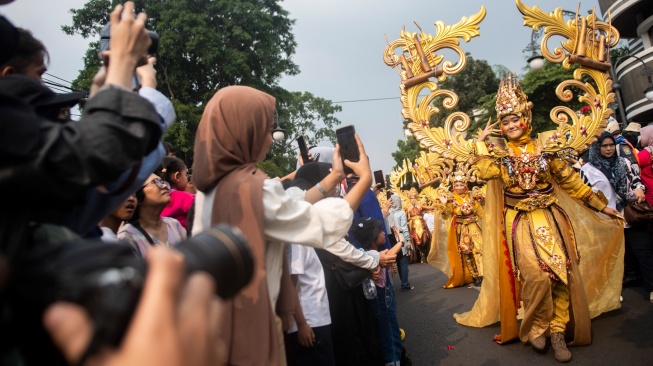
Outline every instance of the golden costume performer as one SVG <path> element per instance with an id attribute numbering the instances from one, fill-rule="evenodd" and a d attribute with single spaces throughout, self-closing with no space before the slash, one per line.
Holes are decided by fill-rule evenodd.
<path id="1" fill-rule="evenodd" d="M 483 277 L 482 254 L 482 239 L 481 220 L 483 216 L 482 204 L 485 196 L 477 186 L 470 192 L 467 185 L 469 179 L 476 180 L 472 170 L 465 164 L 458 164 L 456 169 L 446 181 L 451 182 L 451 191 L 441 187 L 436 190 L 437 197 L 431 198 L 440 203 L 436 205 L 441 213 L 439 219 L 445 221 L 444 230 L 440 230 L 440 225 L 434 225 L 434 231 L 429 258 L 429 263 L 449 276 L 444 288 L 455 288 L 470 283 L 480 287 Z"/>
<path id="2" fill-rule="evenodd" d="M 486 216 L 502 217 L 501 222 L 488 220 L 484 228 L 491 231 L 493 227 L 501 227 L 486 237 L 490 243 L 499 244 L 498 266 L 501 332 L 494 340 L 502 344 L 518 337 L 524 342 L 528 341 L 537 349 L 543 349 L 546 341 L 545 334 L 551 334 L 553 345 L 563 347 L 571 360 L 571 355 L 564 346 L 565 332 L 574 345 L 589 344 L 591 340 L 590 325 L 591 309 L 587 298 L 601 302 L 601 306 L 617 308 L 619 295 L 614 275 L 619 273 L 615 260 L 623 253 L 623 232 L 613 223 L 575 206 L 561 191 L 599 211 L 609 212 L 605 201 L 584 184 L 559 151 L 545 151 L 541 138 L 530 139 L 532 106 L 514 76 L 509 75 L 501 84 L 498 94 L 496 109 L 502 131 L 508 140 L 503 147 L 501 141 L 485 144 L 481 135 L 476 145 L 478 178 L 494 181 L 488 183 L 487 198 L 494 201 Z M 491 313 L 492 309 L 482 309 L 488 301 L 497 302 L 489 292 L 497 289 L 489 287 L 486 293 L 480 294 L 472 312 L 455 317 L 459 322 L 467 325 L 484 326 L 478 321 Z M 583 276 L 579 267 L 581 258 L 579 246 L 596 246 L 596 241 L 607 245 L 606 250 L 601 258 L 592 258 L 604 267 L 585 266 Z M 517 325 L 517 310 L 520 306 L 523 301 L 523 317 L 519 331 Z M 568 215 L 562 201 L 569 205 L 576 215 Z M 590 270 L 602 267 L 601 275 L 589 275 Z M 586 229 L 582 236 L 577 232 L 580 227 Z"/>
<path id="3" fill-rule="evenodd" d="M 409 190 L 408 196 L 409 200 L 407 212 L 409 219 L 408 225 L 410 232 L 410 237 L 414 245 L 417 249 L 419 251 L 421 263 L 426 263 L 429 252 L 431 240 L 431 234 L 423 217 L 424 211 L 434 209 L 431 207 L 425 206 L 420 203 L 417 190 L 414 187 Z"/>
<path id="4" fill-rule="evenodd" d="M 388 43 L 384 55 L 385 64 L 397 69 L 400 79 L 402 115 L 412 121 L 406 125 L 422 148 L 437 156 L 457 162 L 472 162 L 479 178 L 487 180 L 482 233 L 482 261 L 483 281 L 480 294 L 470 312 L 453 315 L 459 323 L 469 326 L 482 327 L 501 321 L 501 334 L 494 338 L 500 344 L 519 338 L 524 342 L 530 341 L 534 348 L 543 349 L 550 333 L 556 359 L 563 363 L 572 359 L 565 340 L 574 346 L 591 343 L 590 318 L 620 307 L 619 299 L 623 272 L 623 221 L 598 214 L 589 207 L 618 218 L 618 212 L 607 207 L 599 192 L 593 193 L 567 163 L 569 155 L 584 151 L 602 133 L 612 112 L 609 106 L 614 101 L 607 57 L 609 48 L 616 46 L 620 36 L 610 22 L 602 22 L 593 14 L 565 21 L 561 8 L 549 13 L 515 0 L 518 9 L 524 16 L 524 25 L 537 29 L 544 28 L 540 50 L 544 58 L 569 70 L 576 63 L 572 79 L 562 81 L 554 91 L 560 100 L 568 103 L 579 90 L 578 101 L 589 107 L 589 114 L 579 115 L 567 106 L 555 106 L 549 115 L 558 128 L 531 138 L 531 104 L 512 75 L 501 83 L 496 108 L 504 140 L 484 141 L 494 126 L 489 123 L 476 142 L 468 135 L 471 119 L 465 112 L 449 113 L 442 126 L 431 126 L 430 121 L 440 110 L 434 101 L 442 96 L 442 106 L 451 110 L 458 104 L 458 97 L 453 91 L 440 88 L 447 77 L 457 74 L 466 66 L 466 56 L 458 43 L 480 35 L 479 24 L 485 15 L 485 8 L 453 25 L 435 22 L 436 34 L 402 31 L 399 39 Z M 458 59 L 452 62 L 437 52 L 446 48 L 454 51 Z M 563 37 L 559 47 L 549 50 L 551 36 Z M 523 319 L 519 328 L 518 316 Z"/>

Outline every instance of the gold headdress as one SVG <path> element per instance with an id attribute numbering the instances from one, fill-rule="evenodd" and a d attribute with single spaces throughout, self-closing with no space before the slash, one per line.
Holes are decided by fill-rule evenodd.
<path id="1" fill-rule="evenodd" d="M 474 172 L 469 167 L 469 165 L 463 163 L 459 163 L 456 165 L 456 169 L 451 175 L 450 181 L 452 184 L 458 182 L 466 183 L 469 181 L 475 181 L 476 177 L 472 174 L 470 174 Z"/>
<path id="2" fill-rule="evenodd" d="M 497 94 L 497 100 L 495 108 L 499 120 L 508 115 L 516 115 L 520 117 L 523 117 L 526 124 L 530 125 L 532 115 L 531 110 L 533 106 L 532 102 L 528 102 L 526 94 L 522 90 L 520 83 L 517 80 L 516 75 L 509 72 L 501 82 Z"/>

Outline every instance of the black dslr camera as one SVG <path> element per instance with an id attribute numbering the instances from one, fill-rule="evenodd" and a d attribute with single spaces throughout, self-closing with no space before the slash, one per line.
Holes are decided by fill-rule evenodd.
<path id="1" fill-rule="evenodd" d="M 101 53 L 110 49 L 110 30 L 111 22 L 109 22 L 99 31 L 100 37 L 100 43 L 99 52 Z M 145 29 L 151 40 L 151 44 L 148 50 L 148 56 L 153 56 L 157 53 L 158 49 L 159 40 L 159 36 L 156 32 Z"/>
<path id="2" fill-rule="evenodd" d="M 66 361 L 52 342 L 42 324 L 42 315 L 47 307 L 56 301 L 66 301 L 80 305 L 87 310 L 94 324 L 94 334 L 79 364 L 105 346 L 116 348 L 120 346 L 138 303 L 147 272 L 146 262 L 134 253 L 131 247 L 124 243 L 106 243 L 98 241 L 80 239 L 75 241 L 56 245 L 39 245 L 17 254 L 12 264 L 12 284 L 6 294 L 9 305 L 2 317 L 9 315 L 11 325 L 7 332 L 18 347 L 27 365 L 67 365 Z M 224 224 L 220 224 L 179 244 L 174 248 L 183 255 L 187 272 L 205 271 L 215 279 L 217 295 L 224 299 L 234 295 L 250 282 L 253 272 L 253 259 L 247 241 L 238 228 Z"/>
<path id="3" fill-rule="evenodd" d="M 99 53 L 100 55 L 105 51 L 109 50 L 110 46 L 110 30 L 111 22 L 108 22 L 100 31 L 100 42 Z M 159 36 L 156 32 L 146 29 L 151 40 L 151 44 L 148 49 L 148 57 L 154 56 L 158 52 Z M 140 78 L 134 73 L 132 84 L 132 89 L 137 89 L 141 82 Z M 108 60 L 103 60 L 106 67 Z"/>

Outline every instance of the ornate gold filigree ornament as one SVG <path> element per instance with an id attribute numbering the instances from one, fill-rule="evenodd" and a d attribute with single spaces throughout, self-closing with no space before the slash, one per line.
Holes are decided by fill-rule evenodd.
<path id="1" fill-rule="evenodd" d="M 447 76 L 460 73 L 466 65 L 466 55 L 459 45 L 459 39 L 469 42 L 472 38 L 480 35 L 478 24 L 483 20 L 486 14 L 486 9 L 482 6 L 479 12 L 469 17 L 463 17 L 460 22 L 452 26 L 447 26 L 441 21 L 435 22 L 436 34 L 412 33 L 402 30 L 399 39 L 389 43 L 384 52 L 384 60 L 387 65 L 398 68 L 401 79 L 400 90 L 401 90 L 402 116 L 413 121 L 406 126 L 418 140 L 422 146 L 430 151 L 455 160 L 466 160 L 472 148 L 471 142 L 465 140 L 464 133 L 471 123 L 470 117 L 462 112 L 454 112 L 445 120 L 444 127 L 430 128 L 428 122 L 433 115 L 439 113 L 439 108 L 432 103 L 435 98 L 440 96 L 444 97 L 443 106 L 448 109 L 454 108 L 458 102 L 458 96 L 450 90 L 439 89 L 438 84 L 428 79 L 435 78 L 441 83 Z M 444 61 L 444 56 L 435 53 L 444 49 L 453 50 L 459 58 L 457 62 Z M 429 90 L 429 95 L 423 97 L 419 95 L 425 90 Z M 402 52 L 394 53 L 398 48 Z"/>
<path id="2" fill-rule="evenodd" d="M 557 130 L 540 136 L 545 151 L 563 148 L 570 148 L 580 152 L 586 150 L 603 131 L 607 124 L 607 119 L 614 113 L 608 106 L 615 101 L 612 84 L 608 71 L 611 65 L 606 61 L 609 48 L 615 46 L 619 39 L 619 32 L 609 23 L 599 21 L 595 13 L 585 16 L 578 16 L 579 5 L 575 19 L 564 22 L 561 7 L 550 13 L 545 13 L 536 6 L 530 7 L 523 4 L 520 0 L 516 0 L 517 7 L 524 16 L 524 25 L 537 30 L 544 26 L 544 33 L 540 47 L 543 55 L 549 62 L 562 64 L 565 69 L 569 69 L 573 63 L 580 65 L 573 73 L 573 79 L 561 82 L 555 91 L 559 99 L 565 102 L 572 100 L 574 93 L 568 88 L 575 87 L 585 92 L 577 99 L 590 107 L 591 114 L 579 116 L 568 106 L 557 106 L 550 111 L 550 118 L 559 126 Z M 562 48 L 556 47 L 552 53 L 548 47 L 548 40 L 555 35 L 567 40 L 560 41 Z M 590 78 L 591 82 L 582 82 L 583 77 Z M 568 135 L 566 139 L 560 138 Z"/>
<path id="3" fill-rule="evenodd" d="M 542 152 L 584 151 L 603 131 L 607 124 L 607 118 L 614 112 L 607 106 L 614 101 L 612 82 L 607 71 L 610 67 L 606 57 L 609 48 L 615 46 L 619 39 L 619 33 L 611 24 L 599 21 L 594 13 L 586 16 L 576 16 L 574 20 L 564 21 L 561 7 L 548 14 L 535 7 L 528 7 L 519 0 L 515 0 L 518 9 L 524 16 L 524 24 L 536 30 L 544 26 L 544 35 L 541 42 L 542 55 L 550 62 L 560 64 L 568 70 L 574 62 L 580 66 L 573 72 L 573 79 L 562 81 L 554 91 L 561 101 L 568 102 L 575 96 L 570 87 L 579 88 L 583 93 L 577 99 L 590 107 L 590 114 L 579 116 L 568 106 L 557 106 L 551 110 L 550 117 L 558 126 L 557 130 L 541 133 L 539 137 Z M 450 90 L 439 89 L 438 84 L 430 79 L 435 78 L 441 83 L 449 75 L 456 74 L 463 70 L 466 64 L 465 54 L 459 46 L 459 38 L 468 41 L 472 38 L 480 35 L 478 26 L 486 14 L 483 6 L 480 11 L 452 26 L 446 26 L 440 21 L 435 23 L 436 35 L 409 33 L 402 29 L 399 39 L 390 43 L 384 52 L 384 60 L 388 65 L 399 69 L 402 110 L 402 116 L 413 121 L 407 126 L 423 148 L 439 157 L 451 159 L 457 162 L 467 162 L 474 154 L 473 140 L 467 138 L 467 130 L 471 123 L 469 116 L 461 112 L 452 113 L 446 120 L 443 127 L 429 127 L 428 120 L 435 114 L 439 113 L 439 108 L 431 103 L 437 96 L 444 96 L 443 107 L 451 109 L 458 104 L 458 96 Z M 501 83 L 508 95 L 499 90 L 499 99 L 505 103 L 497 104 L 499 116 L 512 113 L 528 118 L 532 105 L 516 91 L 522 91 L 516 79 L 511 81 Z M 460 59 L 454 64 L 435 52 L 443 48 L 453 49 Z M 551 52 L 548 47 L 548 41 L 554 36 L 562 37 L 561 46 Z M 428 90 L 430 95 L 419 97 L 423 90 Z M 433 175 L 425 174 L 425 178 L 431 179 Z M 421 166 L 421 172 L 430 170 Z M 400 55 L 394 52 L 400 48 Z M 432 162 L 437 157 L 429 157 Z"/>

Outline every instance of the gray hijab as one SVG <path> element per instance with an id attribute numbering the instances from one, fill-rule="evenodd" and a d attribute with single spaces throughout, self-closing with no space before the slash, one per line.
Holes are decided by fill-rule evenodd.
<path id="1" fill-rule="evenodd" d="M 394 194 L 391 197 L 392 203 L 389 210 L 391 212 L 401 211 L 402 209 L 402 203 L 400 195 Z"/>

